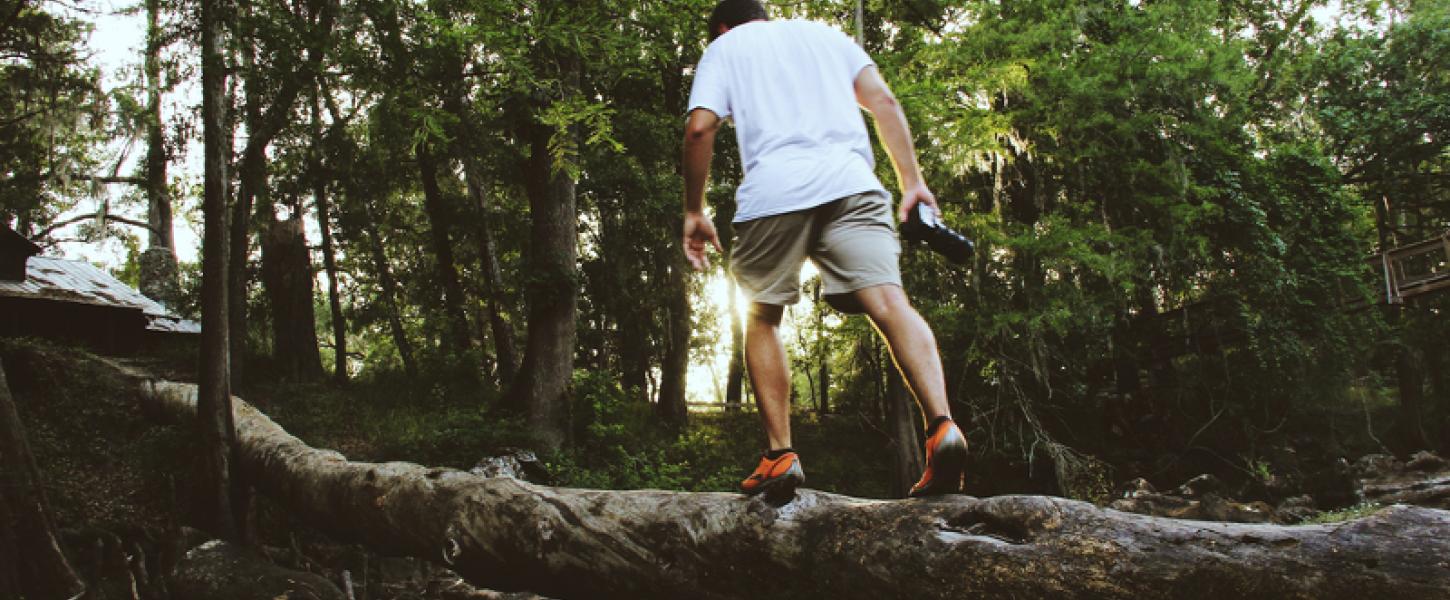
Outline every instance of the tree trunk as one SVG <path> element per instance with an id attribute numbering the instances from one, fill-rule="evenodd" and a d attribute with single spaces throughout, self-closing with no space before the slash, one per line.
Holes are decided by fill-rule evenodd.
<path id="1" fill-rule="evenodd" d="M 322 156 L 323 143 L 320 100 L 320 86 L 314 89 L 312 112 L 313 116 L 313 145 L 311 171 L 314 201 L 318 212 L 318 220 L 321 236 L 324 265 L 328 278 L 328 295 L 333 336 L 334 360 L 334 380 L 340 384 L 345 384 L 348 378 L 347 361 L 348 357 L 346 320 L 342 312 L 338 280 L 339 276 L 331 227 L 331 214 L 328 187 L 331 180 L 330 173 L 325 169 Z"/>
<path id="2" fill-rule="evenodd" d="M 296 516 L 344 540 L 444 563 L 476 585 L 505 590 L 525 589 L 555 597 L 704 598 L 968 598 L 1219 599 L 1223 598 L 1414 599 L 1442 596 L 1450 581 L 1444 558 L 1450 551 L 1450 511 L 1398 506 L 1349 522 L 1294 527 L 1175 520 L 1107 510 L 1082 502 L 1039 496 L 966 497 L 897 501 L 863 500 L 804 489 L 783 506 L 730 493 L 583 490 L 537 486 L 509 477 L 485 478 L 458 471 L 397 462 L 382 464 L 349 462 L 337 452 L 311 449 L 257 411 L 237 401 L 243 465 L 262 490 Z M 151 413 L 187 418 L 193 409 L 195 386 L 147 382 L 141 394 Z"/>
<path id="3" fill-rule="evenodd" d="M 493 341 L 499 388 L 506 389 L 512 383 L 518 368 L 518 357 L 514 339 L 515 333 L 504 311 L 503 284 L 497 249 L 491 226 L 491 207 L 479 167 L 473 158 L 464 158 L 466 184 L 480 213 L 478 228 L 480 261 L 483 273 L 484 292 L 490 330 Z"/>
<path id="4" fill-rule="evenodd" d="M 528 127 L 532 153 L 524 166 L 531 221 L 531 241 L 526 257 L 530 276 L 527 291 L 529 303 L 527 341 L 524 359 L 509 395 L 512 404 L 524 412 L 530 432 L 544 450 L 557 450 L 567 442 L 577 314 L 577 216 L 575 210 L 575 182 L 569 174 L 555 165 L 549 142 L 554 133 L 552 128 L 536 124 Z M 565 78 L 575 91 L 578 87 L 578 65 L 572 64 Z"/>
<path id="5" fill-rule="evenodd" d="M 190 418 L 197 436 L 194 488 L 195 511 L 203 525 L 224 539 L 239 540 L 241 531 L 233 502 L 233 454 L 236 437 L 231 400 L 228 364 L 228 254 L 226 197 L 228 185 L 229 146 L 223 143 L 230 136 L 226 134 L 225 98 L 226 76 L 221 50 L 223 34 L 219 0 L 203 0 L 201 8 L 202 92 L 202 114 L 204 141 L 203 255 L 201 300 L 202 304 L 202 337 L 198 370 L 199 382 L 194 416 Z"/>
<path id="6" fill-rule="evenodd" d="M 730 349 L 731 355 L 727 375 L 725 409 L 728 413 L 741 410 L 742 404 L 744 372 L 743 343 L 744 345 L 743 325 L 737 306 L 737 288 L 733 277 L 727 276 L 729 293 L 730 333 Z"/>
<path id="7" fill-rule="evenodd" d="M 1405 451 L 1425 448 L 1428 443 L 1424 428 L 1422 410 L 1424 403 L 1424 379 L 1418 350 L 1411 343 L 1407 343 L 1397 344 L 1395 369 L 1399 401 L 1397 429 L 1400 433 L 1398 448 Z M 1396 324 L 1408 321 L 1402 317 L 1402 307 L 1391 307 L 1397 316 L 1390 323 Z M 1409 337 L 1402 332 L 1401 338 Z"/>
<path id="8" fill-rule="evenodd" d="M 249 86 L 247 90 L 243 116 L 248 134 L 248 141 L 237 167 L 239 179 L 236 199 L 230 209 L 230 230 L 227 275 L 227 313 L 229 336 L 229 357 L 230 385 L 239 386 L 245 381 L 245 360 L 249 351 L 247 324 L 248 302 L 248 265 L 251 249 L 250 235 L 254 198 L 265 185 L 265 146 L 258 137 L 261 120 L 258 93 Z M 251 44 L 244 44 L 244 61 L 249 67 L 253 61 Z M 232 150 L 229 145 L 224 151 L 229 159 Z"/>
<path id="9" fill-rule="evenodd" d="M 691 310 L 688 281 L 690 270 L 684 256 L 683 242 L 676 236 L 668 236 L 669 242 L 664 263 L 668 270 L 665 301 L 666 319 L 664 330 L 660 393 L 656 405 L 657 411 L 667 425 L 682 429 L 688 422 L 687 396 L 689 363 L 689 351 L 692 329 Z M 684 91 L 683 75 L 685 64 L 674 63 L 663 69 L 661 81 L 665 111 L 679 111 L 683 104 L 681 97 Z M 677 217 L 667 217 L 658 226 L 680 232 L 683 222 Z M 682 180 L 684 174 L 680 163 L 674 162 L 675 174 Z"/>
<path id="10" fill-rule="evenodd" d="M 478 118 L 468 110 L 463 86 L 459 85 L 445 101 L 445 106 L 458 120 L 465 135 L 455 138 L 455 154 L 463 165 L 466 187 L 478 213 L 478 246 L 489 325 L 493 340 L 499 387 L 504 390 L 510 386 L 518 368 L 518 355 L 514 340 L 515 333 L 504 311 L 504 287 L 492 225 L 492 204 L 488 195 L 483 170 L 476 157 L 480 150 L 470 145 L 482 136 L 473 125 Z M 460 83 L 464 76 L 460 72 Z"/>
<path id="11" fill-rule="evenodd" d="M 392 276 L 390 263 L 387 257 L 383 241 L 377 227 L 378 220 L 371 206 L 371 198 L 361 198 L 366 219 L 370 226 L 364 228 L 370 252 L 382 289 L 382 300 L 394 343 L 407 374 L 412 377 L 416 377 L 418 372 L 413 349 L 402 323 L 398 305 L 398 295 L 396 283 Z"/>
<path id="12" fill-rule="evenodd" d="M 229 294 L 232 384 L 237 385 L 244 381 L 242 369 L 247 347 L 247 279 L 246 267 L 250 250 L 250 216 L 255 210 L 266 224 L 274 220 L 267 184 L 268 177 L 266 148 L 291 120 L 293 107 L 305 84 L 312 82 L 323 58 L 334 21 L 334 6 L 331 0 L 316 0 L 306 3 L 308 24 L 306 34 L 310 36 L 302 50 L 306 56 L 296 70 L 281 78 L 282 84 L 264 111 L 262 91 L 255 86 L 247 85 L 245 115 L 248 137 L 241 159 L 239 199 L 232 213 Z M 248 41 L 243 45 L 248 68 L 252 66 L 252 44 Z"/>
<path id="13" fill-rule="evenodd" d="M 147 137 L 148 145 L 145 174 L 148 205 L 148 247 L 142 257 L 140 275 L 140 292 L 174 309 L 180 299 L 179 270 L 174 248 L 172 208 L 167 185 L 167 156 L 161 116 L 161 89 L 160 54 L 163 43 L 159 22 L 160 0 L 147 0 L 147 42 L 145 64 L 147 99 Z"/>
<path id="14" fill-rule="evenodd" d="M 884 398 L 887 427 L 887 431 L 891 436 L 891 455 L 892 495 L 904 499 L 923 471 L 924 463 L 921 421 L 916 403 L 895 366 L 889 360 L 884 362 L 887 379 L 886 393 Z"/>
<path id="15" fill-rule="evenodd" d="M 648 390 L 648 374 L 650 367 L 651 346 L 647 314 L 643 319 L 638 312 L 621 309 L 618 316 L 619 367 L 622 387 L 630 398 L 643 404 L 649 402 Z"/>
<path id="16" fill-rule="evenodd" d="M 23 425 L 8 387 L 3 365 L 0 365 L 0 596 L 37 599 L 77 597 L 85 588 L 60 549 L 45 496 L 41 477 L 28 445 Z"/>
<path id="17" fill-rule="evenodd" d="M 661 377 L 660 392 L 656 406 L 657 413 L 663 422 L 670 427 L 683 428 L 688 422 L 688 411 L 686 395 L 689 359 L 689 347 L 692 327 L 686 266 L 682 250 L 672 245 L 668 265 L 665 334 L 665 345 L 661 367 Z"/>
<path id="18" fill-rule="evenodd" d="M 466 314 L 463 307 L 464 301 L 453 252 L 450 231 L 453 216 L 439 186 L 437 175 L 438 166 L 427 143 L 419 143 L 417 150 L 421 184 L 424 192 L 424 208 L 429 221 L 435 259 L 436 274 L 443 289 L 443 302 L 451 354 L 465 351 L 472 346 Z"/>
<path id="19" fill-rule="evenodd" d="M 274 367 L 280 377 L 294 381 L 316 381 L 324 376 L 317 339 L 314 306 L 312 263 L 305 236 L 301 207 L 297 205 L 291 218 L 279 221 L 270 218 L 262 237 L 263 280 L 271 310 Z"/>
<path id="20" fill-rule="evenodd" d="M 1426 447 L 1426 442 L 1422 426 L 1420 411 L 1423 400 L 1423 383 L 1417 360 L 1405 326 L 1407 322 L 1402 305 L 1389 305 L 1386 320 L 1394 342 L 1389 347 L 1393 355 L 1399 398 L 1399 409 L 1395 428 L 1398 434 L 1392 442 L 1400 451 Z M 1397 214 L 1390 207 L 1388 194 L 1381 194 L 1381 201 L 1372 203 L 1375 210 L 1377 240 L 1381 251 L 1387 251 L 1400 245 L 1392 223 Z"/>
<path id="21" fill-rule="evenodd" d="M 1435 439 L 1443 452 L 1450 447 L 1450 390 L 1447 390 L 1444 368 L 1446 343 L 1443 338 L 1435 337 L 1426 341 L 1422 354 L 1423 358 L 1423 369 L 1426 376 L 1431 396 L 1431 410 L 1436 417 L 1433 424 Z"/>
<path id="22" fill-rule="evenodd" d="M 830 346 L 826 338 L 824 319 L 826 307 L 822 302 L 823 286 L 823 281 L 818 279 L 813 290 L 813 308 L 816 318 L 816 337 L 815 344 L 818 361 L 818 370 L 819 392 L 817 406 L 817 412 L 822 415 L 830 413 L 830 374 L 829 370 Z"/>

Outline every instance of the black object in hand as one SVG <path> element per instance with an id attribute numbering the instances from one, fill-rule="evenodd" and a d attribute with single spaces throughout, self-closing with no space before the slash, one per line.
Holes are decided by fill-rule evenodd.
<path id="1" fill-rule="evenodd" d="M 947 227 L 937 216 L 933 207 L 919 202 L 909 213 L 907 221 L 900 226 L 901 237 L 908 242 L 926 243 L 930 249 L 957 264 L 967 264 L 975 250 L 973 242 L 957 232 Z"/>

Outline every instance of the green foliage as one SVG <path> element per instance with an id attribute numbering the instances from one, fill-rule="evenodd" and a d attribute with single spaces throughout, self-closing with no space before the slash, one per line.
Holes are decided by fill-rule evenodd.
<path id="1" fill-rule="evenodd" d="M 89 174 L 94 163 L 96 147 L 106 134 L 108 102 L 98 86 L 98 74 L 83 55 L 82 41 L 90 28 L 86 24 L 27 1 L 6 4 L 4 23 L 0 25 L 0 103 L 0 223 L 18 222 L 23 228 L 44 225 L 70 206 L 85 187 L 74 179 L 78 174 Z"/>
<path id="2" fill-rule="evenodd" d="M 302 387 L 288 386 L 259 386 L 249 399 L 290 432 L 314 446 L 342 450 L 350 459 L 380 462 L 398 460 L 465 469 L 502 448 L 527 446 L 529 440 L 518 419 L 490 409 L 492 398 L 479 398 L 478 391 L 467 379 L 442 372 L 428 373 L 417 379 L 382 370 L 357 379 L 345 389 L 319 384 Z"/>
<path id="3" fill-rule="evenodd" d="M 1373 502 L 1366 502 L 1342 509 L 1322 512 L 1304 521 L 1304 525 L 1330 524 L 1340 523 L 1370 516 L 1379 512 L 1386 507 Z"/>
<path id="4" fill-rule="evenodd" d="M 1370 252 L 1439 235 L 1450 221 L 1445 182 L 1450 122 L 1450 14 L 1437 2 L 1345 2 L 1348 18 L 1331 28 L 1312 16 L 1321 3 L 1282 0 L 1146 2 L 1041 0 L 936 2 L 865 1 L 864 42 L 910 117 L 924 169 L 950 224 L 979 242 L 974 264 L 964 270 L 912 249 L 902 256 L 905 286 L 936 332 L 955 409 L 982 461 L 1051 468 L 1058 493 L 1099 496 L 1111 477 L 1199 467 L 1185 455 L 1260 456 L 1265 446 L 1315 440 L 1345 454 L 1376 446 L 1397 388 L 1447 369 L 1445 296 L 1385 314 L 1342 310 L 1377 296 L 1378 276 L 1362 259 Z M 304 435 L 376 458 L 465 466 L 494 447 L 529 443 L 498 364 L 502 347 L 523 348 L 529 313 L 564 295 L 578 294 L 571 448 L 548 459 L 562 482 L 581 486 L 728 490 L 747 469 L 761 438 L 753 415 L 699 413 L 679 432 L 660 427 L 653 403 L 677 331 L 690 327 L 696 355 L 726 337 L 723 307 L 706 307 L 701 279 L 687 276 L 679 247 L 681 121 L 712 1 L 321 1 L 245 6 L 231 22 L 238 122 L 253 123 L 288 89 L 302 90 L 296 103 L 276 110 L 280 129 L 269 147 L 263 214 L 280 204 L 308 213 L 317 182 L 330 194 L 342 306 L 359 381 L 351 388 L 260 388 L 254 393 Z M 27 4 L 0 39 L 26 56 L 0 68 L 0 218 L 37 229 L 79 197 L 65 174 L 90 164 L 96 140 L 136 130 L 140 104 L 122 92 L 102 94 L 76 50 L 82 26 Z M 796 435 L 814 486 L 879 496 L 887 489 L 882 399 L 892 362 L 869 324 L 811 304 L 792 311 L 793 394 L 798 414 Z M 578 274 L 531 268 L 523 257 L 561 251 L 535 247 L 532 212 L 542 196 L 528 168 L 540 152 L 576 186 Z M 739 158 L 728 130 L 720 136 L 708 198 L 728 251 Z M 453 252 L 471 348 L 454 347 L 440 266 L 440 243 Z M 821 19 L 843 28 L 857 26 L 851 2 L 770 2 L 773 16 Z M 436 161 L 441 210 L 425 210 L 419 159 L 424 150 Z M 306 26 L 322 10 L 335 11 L 338 25 L 322 43 L 319 69 L 301 68 L 322 29 Z M 1444 385 L 1426 385 L 1437 397 L 1403 413 L 1443 423 Z M 271 345 L 262 318 L 244 332 L 263 356 Z M 821 367 L 830 374 L 830 407 L 818 405 Z M 248 308 L 265 318 L 266 298 L 252 285 Z M 511 325 L 515 340 L 495 339 L 494 320 Z M 886 155 L 878 154 L 878 176 L 894 182 Z M 182 308 L 195 315 L 195 284 Z"/>

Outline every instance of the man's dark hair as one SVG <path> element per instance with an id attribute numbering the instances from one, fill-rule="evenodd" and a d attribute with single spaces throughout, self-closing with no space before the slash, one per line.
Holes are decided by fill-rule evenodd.
<path id="1" fill-rule="evenodd" d="M 768 19 L 766 11 L 762 4 L 757 0 L 723 0 L 716 5 L 708 21 L 708 38 L 712 43 L 719 35 L 719 25 L 724 25 L 731 28 L 750 21 Z"/>

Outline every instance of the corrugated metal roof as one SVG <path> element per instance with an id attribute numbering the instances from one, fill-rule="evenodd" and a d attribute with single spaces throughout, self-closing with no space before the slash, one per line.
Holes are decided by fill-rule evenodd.
<path id="1" fill-rule="evenodd" d="M 173 315 L 162 305 L 89 263 L 53 258 L 35 256 L 28 259 L 25 281 L 12 281 L 0 280 L 0 296 L 32 298 L 106 306 L 135 308 L 143 311 L 148 321 L 147 330 L 178 333 L 200 333 L 200 324 Z"/>

